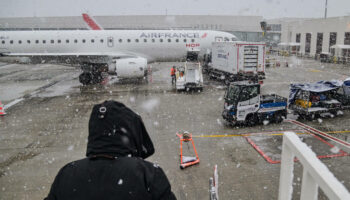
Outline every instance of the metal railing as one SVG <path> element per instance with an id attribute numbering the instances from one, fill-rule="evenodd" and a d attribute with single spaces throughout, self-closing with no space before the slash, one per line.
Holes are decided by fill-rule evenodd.
<path id="1" fill-rule="evenodd" d="M 293 176 L 294 161 L 295 157 L 300 161 L 303 167 L 303 173 L 301 191 L 301 200 L 313 200 L 317 199 L 318 195 L 318 188 L 319 186 L 330 200 L 350 200 L 350 194 L 346 188 L 340 183 L 322 162 L 318 159 L 313 151 L 304 143 L 300 139 L 295 133 L 291 132 L 286 132 L 283 137 L 282 152 L 282 156 L 280 176 L 279 189 L 278 200 L 291 200 L 293 192 Z"/>

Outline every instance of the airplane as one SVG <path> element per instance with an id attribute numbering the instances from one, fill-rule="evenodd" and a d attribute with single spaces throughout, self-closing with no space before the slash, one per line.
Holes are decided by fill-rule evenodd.
<path id="1" fill-rule="evenodd" d="M 94 84 L 98 83 L 102 81 L 102 72 L 107 72 L 110 74 L 115 74 L 120 78 L 143 78 L 147 73 L 147 64 L 152 62 L 161 61 L 177 61 L 185 59 L 189 51 L 199 51 L 199 57 L 203 57 L 206 53 L 210 52 L 212 42 L 217 41 L 234 41 L 238 39 L 232 34 L 226 32 L 206 30 L 97 30 L 52 30 L 48 31 L 40 30 L 35 31 L 0 31 L 0 56 L 21 56 L 33 58 L 62 60 L 66 62 L 75 62 L 79 64 L 83 72 L 79 75 L 79 80 L 83 85 Z"/>

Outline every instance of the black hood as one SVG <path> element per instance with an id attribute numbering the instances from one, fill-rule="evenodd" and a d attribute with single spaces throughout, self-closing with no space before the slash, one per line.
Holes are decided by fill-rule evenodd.
<path id="1" fill-rule="evenodd" d="M 105 101 L 104 103 L 95 105 L 92 111 L 89 122 L 89 132 L 87 150 L 86 156 L 100 155 L 121 156 L 126 156 L 130 154 L 136 157 L 146 158 L 150 156 L 154 153 L 154 149 L 153 144 L 146 130 L 143 122 L 140 116 L 135 113 L 123 104 L 115 101 Z"/>

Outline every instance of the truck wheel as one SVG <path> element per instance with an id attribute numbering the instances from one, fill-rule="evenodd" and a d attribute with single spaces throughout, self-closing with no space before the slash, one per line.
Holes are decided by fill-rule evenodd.
<path id="1" fill-rule="evenodd" d="M 250 115 L 246 118 L 246 122 L 248 126 L 254 126 L 257 122 L 258 119 L 257 118 L 255 115 Z"/>
<path id="2" fill-rule="evenodd" d="M 307 116 L 306 114 L 306 119 L 310 121 L 314 120 L 315 118 L 315 114 L 308 114 Z"/>
<path id="3" fill-rule="evenodd" d="M 283 120 L 282 114 L 280 113 L 276 113 L 274 119 L 275 117 L 274 121 L 277 123 L 281 123 Z"/>

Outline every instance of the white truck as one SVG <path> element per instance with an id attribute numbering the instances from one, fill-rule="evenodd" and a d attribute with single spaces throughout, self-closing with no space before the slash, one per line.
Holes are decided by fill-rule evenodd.
<path id="1" fill-rule="evenodd" d="M 215 78 L 224 81 L 227 86 L 231 82 L 247 80 L 252 80 L 256 81 L 261 80 L 265 78 L 265 55 L 266 47 L 265 43 L 259 42 L 249 42 L 236 41 L 232 42 L 213 42 L 212 47 L 211 63 L 207 70 L 211 78 Z"/>

